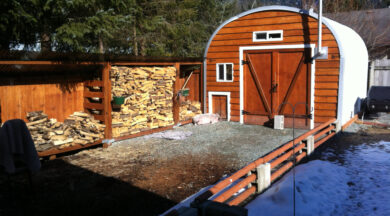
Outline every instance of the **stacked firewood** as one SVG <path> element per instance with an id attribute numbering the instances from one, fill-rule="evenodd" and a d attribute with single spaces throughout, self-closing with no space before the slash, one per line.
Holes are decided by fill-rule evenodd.
<path id="1" fill-rule="evenodd" d="M 125 97 L 125 103 L 121 107 L 119 112 L 113 111 L 112 118 L 113 136 L 115 137 L 138 133 L 138 132 L 155 128 L 167 126 L 173 124 L 173 114 L 172 110 L 173 104 L 173 85 L 176 78 L 176 69 L 173 67 L 112 67 L 111 72 L 112 90 L 113 96 L 118 96 Z"/>
<path id="2" fill-rule="evenodd" d="M 197 101 L 185 101 L 181 103 L 180 110 L 180 121 L 192 119 L 195 115 L 203 113 L 201 111 L 201 103 Z"/>
<path id="3" fill-rule="evenodd" d="M 32 136 L 37 151 L 44 151 L 53 148 L 58 148 L 60 149 L 78 144 L 84 145 L 87 144 L 92 143 L 104 137 L 104 133 L 105 125 L 101 124 L 91 116 L 89 114 L 82 112 L 75 112 L 71 115 L 62 123 L 53 118 L 49 120 L 47 115 L 41 111 L 31 112 L 27 113 L 27 117 L 28 121 L 27 126 Z"/>

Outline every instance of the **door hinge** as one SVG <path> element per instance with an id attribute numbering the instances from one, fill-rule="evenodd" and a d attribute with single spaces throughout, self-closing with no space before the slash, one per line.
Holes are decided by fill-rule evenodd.
<path id="1" fill-rule="evenodd" d="M 250 114 L 250 112 L 243 110 L 242 111 L 242 115 Z"/>
<path id="2" fill-rule="evenodd" d="M 249 61 L 242 60 L 241 63 L 242 65 L 249 64 Z"/>

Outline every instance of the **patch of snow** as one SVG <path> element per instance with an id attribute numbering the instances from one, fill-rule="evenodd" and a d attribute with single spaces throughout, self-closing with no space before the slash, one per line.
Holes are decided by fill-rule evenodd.
<path id="1" fill-rule="evenodd" d="M 295 168 L 296 178 L 296 215 L 390 215 L 390 142 L 382 141 L 374 144 L 363 144 L 359 146 L 353 146 L 340 155 L 336 155 L 332 149 L 326 150 L 325 157 L 333 158 L 338 156 L 340 160 L 334 162 L 318 160 L 313 161 L 300 165 Z M 269 189 L 247 205 L 250 215 L 293 215 L 293 180 L 292 171 L 291 171 Z"/>
<path id="2" fill-rule="evenodd" d="M 171 130 L 169 131 L 161 132 L 148 135 L 144 137 L 145 139 L 152 138 L 159 138 L 171 140 L 181 140 L 185 139 L 193 134 L 192 133 L 191 131 L 171 131 Z"/>
<path id="3" fill-rule="evenodd" d="M 296 190 L 296 215 L 328 215 L 328 212 L 332 212 L 336 213 L 341 202 L 348 198 L 347 192 L 349 188 L 347 184 L 348 180 L 347 169 L 329 162 L 316 160 L 309 163 L 297 166 L 295 170 Z M 259 196 L 245 207 L 249 209 L 249 215 L 293 215 L 293 178 L 292 171 L 286 175 L 263 194 Z"/>

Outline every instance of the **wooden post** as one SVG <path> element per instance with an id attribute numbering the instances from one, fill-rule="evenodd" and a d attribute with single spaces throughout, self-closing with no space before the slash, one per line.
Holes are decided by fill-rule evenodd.
<path id="1" fill-rule="evenodd" d="M 178 96 L 178 92 L 180 89 L 180 81 L 179 83 L 180 75 L 180 63 L 176 62 L 174 65 L 174 66 L 176 69 L 176 79 L 174 85 L 173 94 L 174 92 L 173 99 L 173 117 L 174 123 L 175 125 L 179 123 L 180 118 L 179 115 L 180 109 L 180 105 Z"/>
<path id="2" fill-rule="evenodd" d="M 205 103 L 204 90 L 205 90 L 204 87 L 204 81 L 205 83 L 204 76 L 204 64 L 201 64 L 200 67 L 200 93 L 201 109 L 202 113 L 208 113 L 205 110 L 204 105 L 205 107 Z"/>
<path id="3" fill-rule="evenodd" d="M 103 71 L 102 71 L 103 91 L 104 96 L 103 101 L 104 108 L 103 112 L 104 118 L 104 122 L 106 126 L 105 131 L 105 139 L 109 139 L 112 138 L 112 118 L 111 111 L 112 113 L 111 100 L 111 86 L 110 73 L 111 65 L 107 63 L 108 64 L 104 64 Z"/>

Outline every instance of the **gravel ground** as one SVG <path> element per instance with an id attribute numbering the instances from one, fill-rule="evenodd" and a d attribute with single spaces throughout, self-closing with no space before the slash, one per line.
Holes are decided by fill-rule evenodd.
<path id="1" fill-rule="evenodd" d="M 186 133 L 191 131 L 192 135 L 185 139 L 181 140 L 171 140 L 155 138 L 143 137 L 136 138 L 117 142 L 113 144 L 112 148 L 119 146 L 129 146 L 136 151 L 144 149 L 148 149 L 150 155 L 158 159 L 176 158 L 179 155 L 184 155 L 188 154 L 192 155 L 210 153 L 214 153 L 228 156 L 237 163 L 236 166 L 237 169 L 258 158 L 292 139 L 293 133 L 292 129 L 276 130 L 267 127 L 255 125 L 244 125 L 234 122 L 220 122 L 216 124 L 197 126 L 190 124 L 175 128 L 173 131 Z M 296 138 L 307 130 L 297 129 L 295 131 Z"/>
<path id="2" fill-rule="evenodd" d="M 6 177 L 0 174 L 0 215 L 44 215 L 48 214 L 65 215 L 89 215 L 93 214 L 102 215 L 156 215 L 165 211 L 190 195 L 232 173 L 248 163 L 267 153 L 282 144 L 292 139 L 292 129 L 275 130 L 261 126 L 249 125 L 243 125 L 231 122 L 220 122 L 216 124 L 199 126 L 189 125 L 178 127 L 169 132 L 174 133 L 191 134 L 187 139 L 176 140 L 142 137 L 117 142 L 107 149 L 99 148 L 85 150 L 50 161 L 42 161 L 42 169 L 33 177 L 35 194 L 29 193 L 29 185 L 25 174 L 16 175 L 11 178 L 11 182 L 7 182 Z M 303 133 L 303 130 L 296 130 L 296 136 Z"/>

